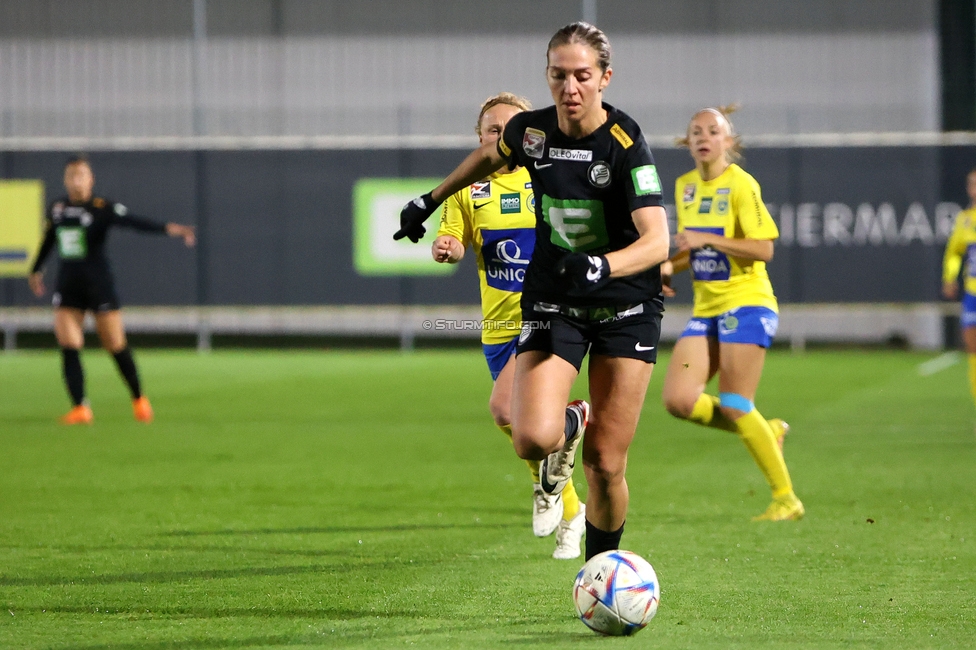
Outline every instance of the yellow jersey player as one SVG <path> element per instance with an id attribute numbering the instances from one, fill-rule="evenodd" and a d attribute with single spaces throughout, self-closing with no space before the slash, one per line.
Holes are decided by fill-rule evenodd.
<path id="1" fill-rule="evenodd" d="M 976 169 L 972 169 L 967 176 L 967 191 L 970 201 L 970 206 L 957 215 L 951 235 L 946 246 L 943 265 L 943 296 L 953 301 L 959 297 L 958 280 L 965 256 L 961 322 L 964 344 L 968 358 L 970 389 L 976 402 Z"/>
<path id="2" fill-rule="evenodd" d="M 494 385 L 488 405 L 495 424 L 511 439 L 511 400 L 515 366 L 515 350 L 522 323 L 520 303 L 524 278 L 535 244 L 535 202 L 530 175 L 524 167 L 517 167 L 511 171 L 503 169 L 449 197 L 443 206 L 437 238 L 431 248 L 435 261 L 455 264 L 463 258 L 465 250 L 470 247 L 477 256 L 483 314 L 482 333 L 483 350 Z M 527 460 L 533 483 L 533 529 L 535 536 L 544 537 L 556 532 L 556 548 L 552 556 L 557 559 L 573 559 L 580 555 L 580 542 L 585 529 L 585 506 L 579 500 L 571 479 L 560 493 L 549 495 L 542 489 L 539 473 L 540 460 Z M 482 106 L 476 128 L 481 144 L 497 141 L 510 117 L 530 108 L 528 101 L 510 93 L 502 93 L 486 100 Z"/>
<path id="3" fill-rule="evenodd" d="M 693 276 L 694 296 L 693 315 L 676 344 L 667 372 L 663 392 L 664 405 L 673 416 L 738 434 L 771 486 L 773 501 L 756 520 L 795 520 L 802 517 L 805 509 L 795 494 L 782 453 L 782 439 L 788 427 L 780 420 L 767 421 L 753 405 L 766 354 L 778 327 L 778 305 L 764 265 L 773 257 L 773 241 L 780 235 L 763 202 L 758 182 L 737 164 L 739 141 L 724 108 L 706 108 L 693 115 L 686 137 L 678 142 L 689 147 L 697 168 L 676 180 L 675 193 L 678 253 L 661 267 L 667 281 L 671 274 L 690 268 Z M 719 397 L 704 393 L 706 384 L 717 372 L 719 376 Z"/>

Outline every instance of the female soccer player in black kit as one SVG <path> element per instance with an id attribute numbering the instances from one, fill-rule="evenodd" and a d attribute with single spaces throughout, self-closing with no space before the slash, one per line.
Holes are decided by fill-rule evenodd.
<path id="1" fill-rule="evenodd" d="M 162 223 L 128 214 L 124 205 L 93 196 L 94 176 L 87 158 L 75 157 L 66 164 L 63 178 L 68 196 L 52 203 L 46 217 L 46 233 L 29 278 L 29 285 L 37 297 L 44 295 L 43 264 L 51 249 L 56 246 L 61 261 L 53 301 L 55 309 L 55 334 L 62 353 L 64 379 L 74 406 L 61 420 L 64 424 L 91 424 L 93 413 L 85 398 L 84 375 L 80 360 L 80 350 L 83 345 L 83 321 L 86 310 L 94 312 L 97 332 L 104 348 L 112 354 L 131 392 L 135 419 L 145 422 L 152 421 L 153 413 L 149 400 L 142 394 L 137 370 L 125 336 L 119 304 L 105 251 L 108 230 L 114 226 L 181 237 L 187 246 L 195 245 L 194 227 L 171 223 Z"/>
<path id="2" fill-rule="evenodd" d="M 542 460 L 542 487 L 552 494 L 561 489 L 572 473 L 577 445 L 583 436 L 583 459 L 589 490 L 586 518 L 586 558 L 619 547 L 629 500 L 625 474 L 628 448 L 633 439 L 657 352 L 662 310 L 660 265 L 668 256 L 669 236 L 660 183 L 651 153 L 638 125 L 624 113 L 602 101 L 602 92 L 611 80 L 610 47 L 604 33 L 587 23 L 574 23 L 559 30 L 548 43 L 546 74 L 555 106 L 512 116 L 500 141 L 475 150 L 436 189 L 406 205 L 401 213 L 401 228 L 394 237 L 418 241 L 425 231 L 423 222 L 449 195 L 507 165 L 528 168 L 536 200 L 536 246 L 522 286 L 523 329 L 518 342 L 512 409 L 513 442 L 521 458 Z M 591 352 L 589 367 L 591 414 L 588 422 L 570 421 L 565 405 L 586 353 Z"/>

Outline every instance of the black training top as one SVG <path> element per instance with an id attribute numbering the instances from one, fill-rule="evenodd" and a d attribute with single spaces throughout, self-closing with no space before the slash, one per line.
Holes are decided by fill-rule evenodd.
<path id="1" fill-rule="evenodd" d="M 636 122 L 623 112 L 604 103 L 609 119 L 594 132 L 580 139 L 570 138 L 558 129 L 556 107 L 518 113 L 510 119 L 498 144 L 498 150 L 511 164 L 525 166 L 531 175 L 536 217 L 536 244 L 523 287 L 523 296 L 530 301 L 542 301 L 580 307 L 626 305 L 660 297 L 661 285 L 659 265 L 632 276 L 614 279 L 598 291 L 582 294 L 569 289 L 555 274 L 559 258 L 572 251 L 600 254 L 625 248 L 640 237 L 630 214 L 639 207 L 662 206 L 662 189 L 651 152 Z"/>
<path id="2" fill-rule="evenodd" d="M 39 271 L 51 249 L 57 244 L 62 272 L 84 266 L 89 268 L 94 266 L 108 268 L 108 261 L 104 250 L 108 232 L 111 226 L 119 226 L 147 232 L 165 233 L 165 224 L 145 218 L 129 214 L 125 206 L 99 197 L 94 197 L 84 204 L 74 205 L 65 198 L 53 202 L 48 209 L 45 222 L 46 233 L 31 272 Z"/>

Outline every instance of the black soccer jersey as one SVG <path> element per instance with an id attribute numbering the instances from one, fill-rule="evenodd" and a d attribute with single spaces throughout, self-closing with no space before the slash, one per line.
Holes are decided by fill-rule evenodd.
<path id="1" fill-rule="evenodd" d="M 636 122 L 624 113 L 604 103 L 609 119 L 594 132 L 580 139 L 570 138 L 558 129 L 556 107 L 519 113 L 509 120 L 497 149 L 513 165 L 526 166 L 531 176 L 535 200 L 536 240 L 533 256 L 525 277 L 523 296 L 528 301 L 543 301 L 579 307 L 620 305 L 638 303 L 658 297 L 661 291 L 660 268 L 656 266 L 638 274 L 612 280 L 598 291 L 582 294 L 566 288 L 556 275 L 557 262 L 566 254 L 575 251 L 602 254 L 624 248 L 638 239 L 639 235 L 631 217 L 632 211 L 640 207 L 662 206 L 662 189 L 651 152 Z"/>
<path id="2" fill-rule="evenodd" d="M 65 197 L 50 204 L 46 217 L 46 233 L 33 268 L 33 273 L 39 271 L 51 249 L 57 246 L 62 273 L 81 267 L 102 267 L 108 270 L 108 261 L 104 251 L 109 229 L 114 225 L 149 232 L 165 233 L 165 224 L 141 217 L 130 215 L 124 205 L 98 197 L 94 197 L 86 203 L 78 205 L 71 204 Z"/>

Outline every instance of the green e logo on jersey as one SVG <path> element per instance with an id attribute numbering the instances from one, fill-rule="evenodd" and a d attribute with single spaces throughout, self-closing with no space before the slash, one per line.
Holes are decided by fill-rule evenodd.
<path id="1" fill-rule="evenodd" d="M 542 204 L 544 220 L 552 229 L 550 240 L 554 245 L 573 251 L 586 251 L 607 246 L 609 242 L 604 216 L 603 203 L 595 200 L 555 199 L 543 194 Z"/>
<path id="2" fill-rule="evenodd" d="M 59 254 L 62 259 L 78 259 L 85 258 L 87 254 L 87 243 L 85 230 L 81 227 L 59 227 L 56 232 L 59 249 Z"/>
<path id="3" fill-rule="evenodd" d="M 645 165 L 631 170 L 631 173 L 636 195 L 641 196 L 649 194 L 660 194 L 662 189 L 655 165 Z"/>

